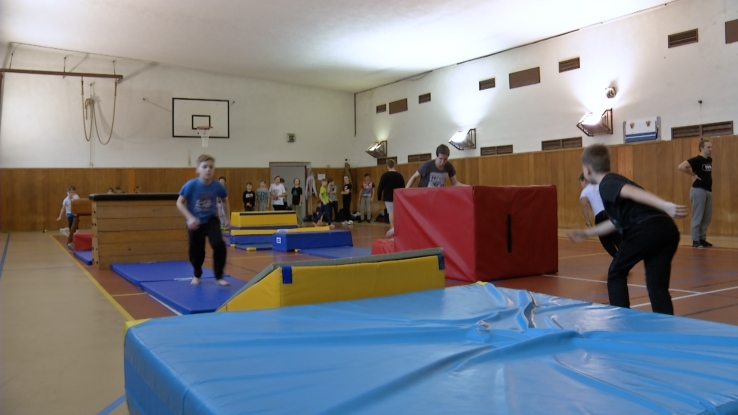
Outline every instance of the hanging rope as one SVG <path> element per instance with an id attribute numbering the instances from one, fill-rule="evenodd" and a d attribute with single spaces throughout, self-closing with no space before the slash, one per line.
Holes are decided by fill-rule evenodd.
<path id="1" fill-rule="evenodd" d="M 117 95 L 117 86 L 118 82 L 114 80 L 114 102 L 110 133 L 108 139 L 104 142 L 101 140 L 97 124 L 94 107 L 95 105 L 94 99 L 91 97 L 85 100 L 84 95 L 84 78 L 81 79 L 81 89 L 83 124 L 84 132 L 86 141 L 90 141 L 93 134 L 93 125 L 94 123 L 95 132 L 99 141 L 102 145 L 106 145 L 110 142 L 113 132 L 116 111 Z M 89 114 L 90 126 L 90 133 L 88 137 L 87 133 L 87 128 L 85 121 L 88 117 Z"/>

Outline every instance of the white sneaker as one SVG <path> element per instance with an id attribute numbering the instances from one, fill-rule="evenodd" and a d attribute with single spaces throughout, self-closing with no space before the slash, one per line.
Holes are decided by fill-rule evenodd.
<path id="1" fill-rule="evenodd" d="M 351 221 L 348 221 L 348 225 L 353 225 L 353 221 L 349 220 Z"/>

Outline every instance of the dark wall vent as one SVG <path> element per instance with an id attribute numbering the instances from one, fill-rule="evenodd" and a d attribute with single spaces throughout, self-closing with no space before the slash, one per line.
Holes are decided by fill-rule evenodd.
<path id="1" fill-rule="evenodd" d="M 668 47 L 671 48 L 684 45 L 698 42 L 698 30 L 696 29 L 683 32 L 674 34 L 668 36 Z"/>
<path id="2" fill-rule="evenodd" d="M 530 69 L 512 73 L 509 74 L 509 79 L 510 89 L 512 89 L 540 83 L 540 67 Z"/>
<path id="3" fill-rule="evenodd" d="M 580 58 L 578 57 L 576 58 L 559 62 L 559 73 L 573 70 L 581 68 L 580 67 Z"/>
<path id="4" fill-rule="evenodd" d="M 572 148 L 577 148 L 582 147 L 582 137 L 574 137 L 570 138 L 560 139 L 554 140 L 542 141 L 542 150 L 546 151 L 547 150 L 565 149 Z"/>
<path id="5" fill-rule="evenodd" d="M 496 84 L 495 83 L 495 78 L 492 78 L 480 81 L 479 82 L 479 91 L 488 89 L 495 88 Z"/>
<path id="6" fill-rule="evenodd" d="M 480 154 L 483 156 L 495 155 L 508 154 L 513 154 L 513 145 L 504 145 L 502 146 L 498 146 L 482 147 Z"/>
<path id="7" fill-rule="evenodd" d="M 408 110 L 408 103 L 406 98 L 404 99 L 392 102 L 389 103 L 389 114 L 393 114 L 406 111 Z"/>
<path id="8" fill-rule="evenodd" d="M 378 105 L 376 108 L 376 113 L 382 113 L 387 111 L 387 105 L 385 104 L 381 104 L 383 105 Z"/>
<path id="9" fill-rule="evenodd" d="M 725 32 L 726 44 L 738 42 L 738 20 L 733 20 L 725 23 Z"/>
<path id="10" fill-rule="evenodd" d="M 417 162 L 422 162 L 427 161 L 432 159 L 432 157 L 431 153 L 424 153 L 426 154 L 422 154 L 408 155 L 408 163 Z"/>
<path id="11" fill-rule="evenodd" d="M 425 93 L 427 94 L 423 94 L 418 97 L 419 104 L 426 103 L 431 101 L 431 93 Z"/>
<path id="12" fill-rule="evenodd" d="M 713 137 L 734 135 L 733 121 L 727 121 L 723 122 L 713 123 L 708 124 L 677 127 L 672 128 L 672 139 L 708 138 Z"/>

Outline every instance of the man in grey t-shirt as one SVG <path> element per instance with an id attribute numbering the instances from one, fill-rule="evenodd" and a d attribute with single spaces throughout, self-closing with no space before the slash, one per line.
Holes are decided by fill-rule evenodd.
<path id="1" fill-rule="evenodd" d="M 452 164 L 448 160 L 450 151 L 447 146 L 443 144 L 437 147 L 436 151 L 437 159 L 424 162 L 410 178 L 406 184 L 406 188 L 412 187 L 416 179 L 421 178 L 418 187 L 444 187 L 447 178 L 450 180 L 453 186 L 466 186 L 456 180 L 456 171 Z"/>

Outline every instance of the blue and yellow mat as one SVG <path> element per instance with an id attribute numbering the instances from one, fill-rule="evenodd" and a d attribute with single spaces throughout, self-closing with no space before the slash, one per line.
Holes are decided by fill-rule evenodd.
<path id="1" fill-rule="evenodd" d="M 124 361 L 126 395 L 130 414 L 229 414 L 252 413 L 289 414 L 559 414 L 582 413 L 615 414 L 668 413 L 693 414 L 730 414 L 738 411 L 738 327 L 588 303 L 517 290 L 497 288 L 490 284 L 477 284 L 383 297 L 240 312 L 229 312 L 154 319 L 130 328 L 125 336 Z"/>

